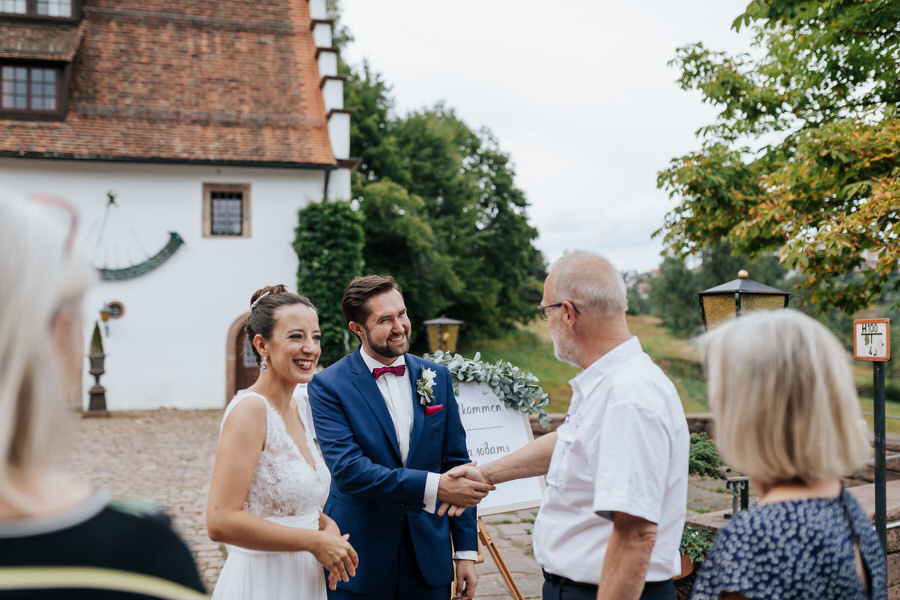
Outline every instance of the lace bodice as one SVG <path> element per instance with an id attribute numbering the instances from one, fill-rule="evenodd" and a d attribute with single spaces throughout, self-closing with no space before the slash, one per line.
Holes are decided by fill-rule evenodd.
<path id="1" fill-rule="evenodd" d="M 247 497 L 244 503 L 244 510 L 261 517 L 302 515 L 321 509 L 328 494 L 331 478 L 320 452 L 313 442 L 306 410 L 307 399 L 295 394 L 299 415 L 305 430 L 305 442 L 315 461 L 316 469 L 312 469 L 286 430 L 284 422 L 278 412 L 266 400 L 267 429 L 265 445 L 253 476 Z M 237 395 L 227 407 L 223 420 L 223 424 L 234 407 L 245 397 L 253 395 L 266 399 L 257 393 L 245 391 Z"/>

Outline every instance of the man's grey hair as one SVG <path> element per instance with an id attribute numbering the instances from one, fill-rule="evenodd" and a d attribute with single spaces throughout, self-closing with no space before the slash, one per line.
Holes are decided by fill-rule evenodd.
<path id="1" fill-rule="evenodd" d="M 555 295 L 554 302 L 569 300 L 575 303 L 581 312 L 588 312 L 601 317 L 605 317 L 620 313 L 624 313 L 627 309 L 626 287 L 622 276 L 606 258 L 599 254 L 579 250 L 566 254 L 551 265 L 550 271 L 554 276 L 553 290 Z"/>

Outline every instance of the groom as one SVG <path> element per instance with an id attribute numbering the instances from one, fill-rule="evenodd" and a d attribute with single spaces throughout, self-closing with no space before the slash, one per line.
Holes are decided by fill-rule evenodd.
<path id="1" fill-rule="evenodd" d="M 329 593 L 329 600 L 369 599 L 374 600 L 448 600 L 454 572 L 451 558 L 456 559 L 457 597 L 472 600 L 476 584 L 474 561 L 477 551 L 475 511 L 467 511 L 457 518 L 436 515 L 437 501 L 467 507 L 474 506 L 493 486 L 443 474 L 454 466 L 470 462 L 449 372 L 445 367 L 408 354 L 411 325 L 400 289 L 392 277 L 370 275 L 354 279 L 343 294 L 342 311 L 349 328 L 362 342 L 355 352 L 315 375 L 308 388 L 317 438 L 332 476 L 332 487 L 324 510 L 349 537 L 360 558 L 356 576 Z"/>

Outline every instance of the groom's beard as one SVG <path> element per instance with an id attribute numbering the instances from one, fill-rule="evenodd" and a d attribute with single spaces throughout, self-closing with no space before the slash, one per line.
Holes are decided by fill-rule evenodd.
<path id="1" fill-rule="evenodd" d="M 394 358 L 399 357 L 405 354 L 409 351 L 409 341 L 410 331 L 404 331 L 402 335 L 402 339 L 396 342 L 391 342 L 386 338 L 384 345 L 376 345 L 372 340 L 369 330 L 364 326 L 370 349 L 379 355 L 386 358 Z"/>

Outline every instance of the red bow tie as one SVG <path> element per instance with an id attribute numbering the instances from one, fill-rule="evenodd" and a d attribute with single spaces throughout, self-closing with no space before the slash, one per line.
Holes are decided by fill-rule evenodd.
<path id="1" fill-rule="evenodd" d="M 377 380 L 386 373 L 390 373 L 401 376 L 405 375 L 406 366 L 401 364 L 395 366 L 374 368 L 373 371 L 374 378 Z"/>

